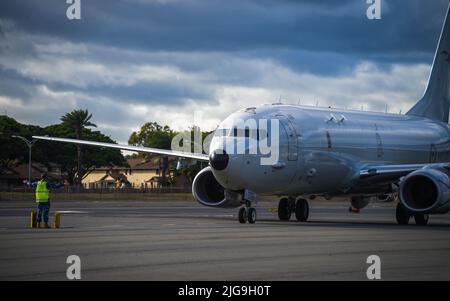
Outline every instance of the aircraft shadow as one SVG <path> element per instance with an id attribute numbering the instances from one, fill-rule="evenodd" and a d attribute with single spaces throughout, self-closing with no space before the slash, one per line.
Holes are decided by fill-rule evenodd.
<path id="1" fill-rule="evenodd" d="M 373 228 L 398 229 L 424 229 L 443 230 L 448 231 L 450 228 L 450 224 L 444 223 L 438 223 L 431 221 L 429 225 L 423 226 L 417 226 L 412 219 L 409 225 L 399 225 L 394 222 L 374 221 L 359 221 L 327 220 L 316 220 L 314 219 L 307 222 L 287 221 L 288 222 L 283 221 L 268 219 L 258 219 L 256 223 L 261 223 L 268 224 L 276 226 L 289 226 L 312 227 L 330 227 L 330 226 L 342 228 L 353 228 L 357 229 L 366 228 Z"/>

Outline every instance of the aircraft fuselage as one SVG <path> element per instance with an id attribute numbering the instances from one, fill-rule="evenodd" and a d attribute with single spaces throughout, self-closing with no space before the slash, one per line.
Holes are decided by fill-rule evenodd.
<path id="1" fill-rule="evenodd" d="M 243 119 L 276 119 L 280 120 L 279 135 L 279 158 L 276 165 L 260 165 L 260 154 L 230 154 L 228 165 L 224 170 L 213 170 L 214 175 L 221 185 L 232 190 L 249 189 L 259 194 L 327 194 L 334 195 L 348 193 L 359 176 L 359 172 L 366 164 L 415 164 L 445 162 L 450 161 L 450 130 L 447 124 L 422 117 L 408 115 L 392 114 L 290 105 L 269 105 L 259 107 L 249 112 L 245 110 L 234 113 L 226 120 Z M 213 138 L 211 152 L 217 147 Z M 236 139 L 231 131 L 227 139 Z"/>

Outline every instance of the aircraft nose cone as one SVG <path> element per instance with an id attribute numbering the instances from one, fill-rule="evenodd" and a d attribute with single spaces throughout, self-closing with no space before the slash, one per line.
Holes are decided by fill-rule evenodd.
<path id="1" fill-rule="evenodd" d="M 209 159 L 210 165 L 216 170 L 224 170 L 227 166 L 229 161 L 229 157 L 224 150 L 215 150 L 210 154 Z"/>

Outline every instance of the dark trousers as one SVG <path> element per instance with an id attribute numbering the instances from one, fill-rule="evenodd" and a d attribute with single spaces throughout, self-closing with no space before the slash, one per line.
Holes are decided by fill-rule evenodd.
<path id="1" fill-rule="evenodd" d="M 38 203 L 37 208 L 38 206 L 37 221 L 39 224 L 42 220 L 42 216 L 44 221 L 44 222 L 48 222 L 49 218 L 50 202 L 50 201 L 43 203 Z"/>

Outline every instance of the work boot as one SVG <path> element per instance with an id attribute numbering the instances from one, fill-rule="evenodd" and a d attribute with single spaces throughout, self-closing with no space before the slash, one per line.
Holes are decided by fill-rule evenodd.
<path id="1" fill-rule="evenodd" d="M 38 222 L 37 224 L 37 228 L 41 228 L 41 222 Z"/>
<path id="2" fill-rule="evenodd" d="M 44 224 L 44 228 L 48 228 L 47 229 L 51 227 L 49 226 L 48 222 L 45 222 Z"/>

